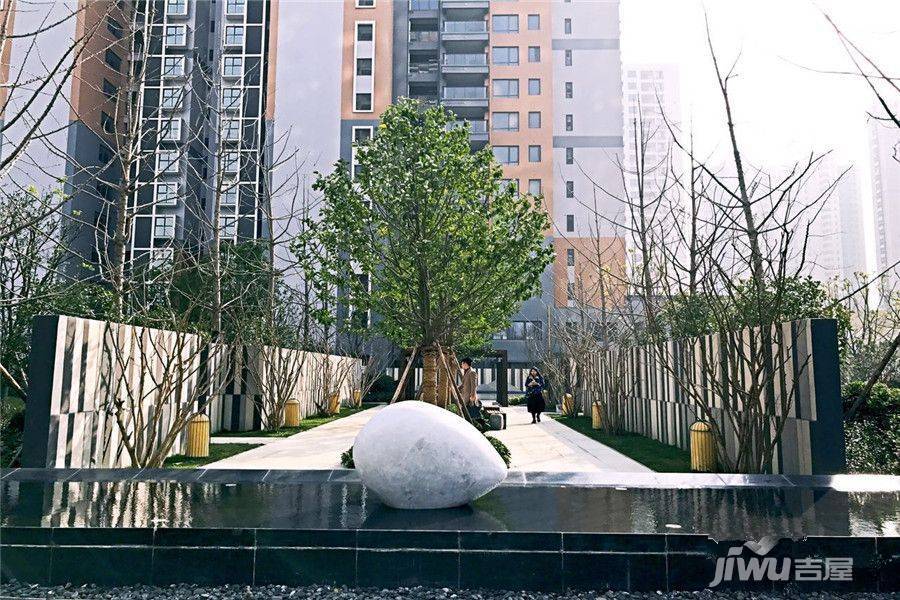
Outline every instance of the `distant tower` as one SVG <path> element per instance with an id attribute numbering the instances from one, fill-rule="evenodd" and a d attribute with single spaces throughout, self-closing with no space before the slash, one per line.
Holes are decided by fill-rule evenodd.
<path id="1" fill-rule="evenodd" d="M 869 124 L 871 157 L 872 157 L 872 181 L 876 252 L 876 272 L 881 273 L 900 260 L 900 130 L 893 123 L 872 119 Z M 883 114 L 880 109 L 873 114 Z M 900 114 L 898 109 L 894 114 Z"/>
<path id="2" fill-rule="evenodd" d="M 680 89 L 679 74 L 677 66 L 664 64 L 626 64 L 623 69 L 624 145 L 625 166 L 628 172 L 625 183 L 630 197 L 635 198 L 638 192 L 638 178 L 635 172 L 639 148 L 635 146 L 635 127 L 638 132 L 638 144 L 645 143 L 644 168 L 645 184 L 650 186 L 647 195 L 657 194 L 665 183 L 666 171 L 668 167 L 667 158 L 673 139 L 666 122 L 675 127 L 681 123 Z"/>

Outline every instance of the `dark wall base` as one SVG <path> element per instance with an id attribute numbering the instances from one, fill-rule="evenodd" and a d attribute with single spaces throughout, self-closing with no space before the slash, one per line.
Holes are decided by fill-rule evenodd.
<path id="1" fill-rule="evenodd" d="M 15 580 L 46 585 L 92 583 L 106 585 L 193 583 L 198 584 L 331 584 L 369 587 L 426 586 L 548 591 L 581 590 L 672 591 L 704 589 L 713 579 L 717 559 L 742 542 L 716 542 L 703 535 L 373 530 L 181 529 L 136 529 L 1 527 L 0 532 L 0 569 L 3 581 Z M 853 581 L 829 581 L 732 583 L 717 589 L 755 590 L 900 591 L 900 538 L 848 537 L 809 537 L 801 541 L 782 540 L 767 556 L 783 559 L 853 557 Z M 745 549 L 745 558 L 754 556 Z"/>

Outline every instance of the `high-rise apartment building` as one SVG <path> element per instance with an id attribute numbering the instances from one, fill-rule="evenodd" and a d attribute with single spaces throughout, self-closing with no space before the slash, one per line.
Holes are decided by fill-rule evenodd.
<path id="1" fill-rule="evenodd" d="M 891 122 L 872 119 L 869 124 L 870 143 L 872 170 L 872 182 L 876 259 L 876 272 L 881 273 L 900 262 L 900 130 Z M 895 282 L 900 280 L 900 267 L 894 267 Z M 872 113 L 878 115 L 884 114 L 879 107 Z M 900 114 L 900 105 L 894 107 L 894 114 Z"/>
<path id="2" fill-rule="evenodd" d="M 602 295 L 584 273 L 597 272 L 597 259 L 616 267 L 624 263 L 624 244 L 609 224 L 619 207 L 609 194 L 621 186 L 616 164 L 622 150 L 621 68 L 619 48 L 619 0 L 525 0 L 514 2 L 479 0 L 344 0 L 341 111 L 341 157 L 352 164 L 353 144 L 374 135 L 381 112 L 400 97 L 411 97 L 452 110 L 459 122 L 469 122 L 473 149 L 489 143 L 509 182 L 521 190 L 542 196 L 554 223 L 546 238 L 556 249 L 557 258 L 544 277 L 542 295 L 526 302 L 508 330 L 495 335 L 495 347 L 508 350 L 511 366 L 526 366 L 533 345 L 545 343 L 549 320 L 580 299 L 596 305 Z M 515 372 L 511 384 L 519 384 Z"/>
<path id="3" fill-rule="evenodd" d="M 72 0 L 17 13 L 18 28 L 39 32 L 42 21 L 60 23 L 37 37 L 14 41 L 12 52 L 13 77 L 22 80 L 61 77 L 46 66 L 62 56 L 63 73 L 72 65 L 71 77 L 61 87 L 37 133 L 12 173 L 44 190 L 61 184 L 68 197 L 64 209 L 68 217 L 72 260 L 67 264 L 73 276 L 88 276 L 97 270 L 83 267 L 108 258 L 114 226 L 122 206 L 127 210 L 126 259 L 130 263 L 166 260 L 176 247 L 203 248 L 217 227 L 223 241 L 248 240 L 268 235 L 269 226 L 264 204 L 268 195 L 274 108 L 275 0 L 137 0 L 128 3 L 109 0 Z M 37 114 L 45 107 L 37 105 L 29 114 Z"/>
<path id="4" fill-rule="evenodd" d="M 673 178 L 671 168 L 679 168 L 671 163 L 671 157 L 681 155 L 673 150 L 673 137 L 668 126 L 677 127 L 681 124 L 680 88 L 678 68 L 674 65 L 660 64 L 630 64 L 623 68 L 623 92 L 625 119 L 624 127 L 625 185 L 630 198 L 638 197 L 638 176 L 642 172 L 646 198 L 655 197 L 672 186 Z"/>

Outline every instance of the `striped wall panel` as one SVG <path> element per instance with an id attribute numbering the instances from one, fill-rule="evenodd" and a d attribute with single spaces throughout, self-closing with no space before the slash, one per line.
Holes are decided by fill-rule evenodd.
<path id="1" fill-rule="evenodd" d="M 729 352 L 747 351 L 757 333 L 746 330 L 732 335 L 731 342 L 717 334 L 686 340 L 670 341 L 659 347 L 642 346 L 609 350 L 593 355 L 579 373 L 578 389 L 586 413 L 595 399 L 605 406 L 613 404 L 618 390 L 624 429 L 689 451 L 690 425 L 704 416 L 701 405 L 709 408 L 715 422 L 725 433 L 727 451 L 732 458 L 737 451 L 738 437 L 727 415 L 722 394 L 728 391 L 726 383 L 738 383 L 729 396 L 740 406 L 749 401 L 752 374 L 747 371 L 747 362 L 728 358 Z M 836 322 L 829 319 L 808 319 L 784 323 L 773 331 L 773 362 L 777 368 L 773 390 L 756 397 L 769 421 L 767 434 L 771 440 L 777 434 L 777 424 L 784 411 L 784 424 L 775 450 L 770 472 L 788 474 L 827 474 L 845 471 L 845 459 Z"/>
<path id="2" fill-rule="evenodd" d="M 29 368 L 29 385 L 22 462 L 25 467 L 88 468 L 115 468 L 131 466 L 131 459 L 122 440 L 122 428 L 114 415 L 112 399 L 133 400 L 122 412 L 125 431 L 133 434 L 136 414 L 140 414 L 146 423 L 155 419 L 161 426 L 153 435 L 158 442 L 179 416 L 202 410 L 210 417 L 212 431 L 259 429 L 261 421 L 259 402 L 267 381 L 250 376 L 249 361 L 258 361 L 275 353 L 303 366 L 290 395 L 300 400 L 302 418 L 315 413 L 321 404 L 322 366 L 328 364 L 330 372 L 348 374 L 340 382 L 339 396 L 345 401 L 352 397 L 353 376 L 362 368 L 360 359 L 278 348 L 250 349 L 203 343 L 198 336 L 64 316 L 40 316 L 34 320 Z M 185 435 L 182 430 L 174 442 L 170 454 L 180 454 Z M 178 378 L 165 377 L 173 364 L 180 365 Z"/>

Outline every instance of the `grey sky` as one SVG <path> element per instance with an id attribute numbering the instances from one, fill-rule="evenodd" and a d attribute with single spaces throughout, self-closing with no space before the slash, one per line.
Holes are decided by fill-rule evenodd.
<path id="1" fill-rule="evenodd" d="M 704 24 L 704 6 L 708 12 L 715 45 L 721 61 L 730 64 L 741 54 L 732 90 L 738 133 L 750 157 L 758 164 L 778 166 L 794 161 L 813 150 L 832 150 L 840 160 L 857 165 L 865 209 L 867 232 L 871 235 L 870 172 L 865 112 L 873 107 L 874 97 L 859 79 L 815 72 L 809 69 L 848 70 L 852 67 L 834 33 L 820 12 L 827 11 L 846 33 L 890 74 L 900 77 L 900 3 L 896 0 L 706 0 L 622 0 L 622 62 L 673 63 L 680 69 L 682 110 L 685 121 L 692 119 L 700 147 L 708 151 L 722 148 L 726 142 L 722 128 L 723 112 L 706 43 Z"/>

